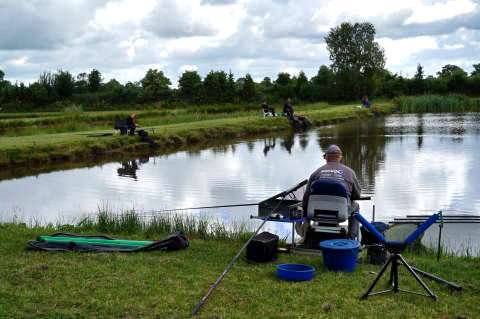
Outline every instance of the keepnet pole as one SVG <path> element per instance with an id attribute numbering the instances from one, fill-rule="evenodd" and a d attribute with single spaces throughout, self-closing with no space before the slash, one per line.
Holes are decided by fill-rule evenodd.
<path id="1" fill-rule="evenodd" d="M 148 211 L 151 213 L 162 213 L 185 210 L 193 210 L 204 209 L 217 208 L 236 207 L 253 206 L 257 206 L 260 204 L 256 203 L 246 203 L 244 204 L 232 204 L 226 205 L 206 206 L 196 207 L 180 208 L 168 209 L 160 210 L 156 210 Z"/>

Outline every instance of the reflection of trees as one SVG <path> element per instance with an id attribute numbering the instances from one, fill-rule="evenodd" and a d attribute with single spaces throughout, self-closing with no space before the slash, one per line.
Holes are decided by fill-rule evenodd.
<path id="1" fill-rule="evenodd" d="M 304 151 L 308 145 L 308 134 L 304 133 L 299 135 L 299 141 L 301 149 Z"/>
<path id="2" fill-rule="evenodd" d="M 201 149 L 190 149 L 192 150 L 187 150 L 186 152 L 189 156 L 191 158 L 196 158 L 200 157 L 201 153 Z"/>
<path id="3" fill-rule="evenodd" d="M 132 178 L 136 181 L 137 181 L 137 176 L 136 172 L 139 168 L 139 167 L 136 160 L 132 160 L 130 161 L 126 161 L 121 163 L 121 167 L 117 169 L 117 173 L 119 177 L 120 176 Z"/>
<path id="4" fill-rule="evenodd" d="M 424 127 L 424 123 L 423 114 L 421 113 L 417 115 L 417 147 L 419 151 L 422 148 L 423 142 Z"/>
<path id="5" fill-rule="evenodd" d="M 294 144 L 294 133 L 293 131 L 289 131 L 286 135 L 284 135 L 281 142 L 281 146 L 286 150 L 287 150 L 290 155 L 291 153 L 291 151 Z"/>
<path id="6" fill-rule="evenodd" d="M 250 153 L 254 150 L 255 146 L 255 145 L 252 141 L 248 141 L 247 143 L 246 141 L 247 148 Z"/>
<path id="7" fill-rule="evenodd" d="M 211 149 L 214 154 L 226 154 L 229 150 L 229 145 L 219 145 L 217 146 L 213 146 Z"/>
<path id="8" fill-rule="evenodd" d="M 376 172 L 379 168 L 380 164 L 385 161 L 385 149 L 387 138 L 384 136 L 385 132 L 385 121 L 382 117 L 369 120 L 349 122 L 325 129 L 319 131 L 318 142 L 323 152 L 331 144 L 336 144 L 340 146 L 343 152 L 343 162 L 354 170 L 358 177 L 364 191 L 373 191 Z"/>
<path id="9" fill-rule="evenodd" d="M 139 158 L 138 160 L 140 164 L 145 164 L 149 162 L 150 158 L 148 157 L 141 157 L 143 158 Z"/>
<path id="10" fill-rule="evenodd" d="M 274 149 L 275 147 L 276 142 L 276 138 L 274 137 L 267 137 L 269 138 L 264 138 L 264 145 L 263 152 L 266 157 L 269 151 Z"/>
<path id="11" fill-rule="evenodd" d="M 466 130 L 465 123 L 465 119 L 464 115 L 460 114 L 454 118 L 454 125 L 452 125 L 449 134 L 453 135 L 452 140 L 452 141 L 457 143 L 459 142 L 463 142 L 463 140 L 462 136 L 465 134 Z"/>

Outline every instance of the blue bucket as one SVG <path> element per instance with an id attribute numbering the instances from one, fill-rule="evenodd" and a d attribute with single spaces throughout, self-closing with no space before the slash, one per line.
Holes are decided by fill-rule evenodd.
<path id="1" fill-rule="evenodd" d="M 315 271 L 314 267 L 302 264 L 278 264 L 277 267 L 277 277 L 284 280 L 291 281 L 308 281 L 312 279 L 314 275 Z"/>
<path id="2" fill-rule="evenodd" d="M 360 244 L 359 242 L 354 240 L 340 239 L 335 239 L 333 240 L 328 240 L 320 242 L 320 247 L 322 251 L 323 256 L 324 266 L 329 270 L 336 271 L 353 272 L 356 267 L 356 262 L 359 250 Z"/>

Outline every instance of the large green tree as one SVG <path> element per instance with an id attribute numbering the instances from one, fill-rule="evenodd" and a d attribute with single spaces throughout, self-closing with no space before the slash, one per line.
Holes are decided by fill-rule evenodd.
<path id="1" fill-rule="evenodd" d="M 228 101 L 227 90 L 227 82 L 228 84 L 227 74 L 223 71 L 215 71 L 211 70 L 205 77 L 203 83 L 204 89 L 204 93 L 206 102 L 215 103 L 220 103 Z"/>
<path id="2" fill-rule="evenodd" d="M 337 75 L 337 79 L 340 88 L 345 94 L 344 98 L 356 98 L 363 94 L 372 94 L 377 88 L 377 80 L 379 75 L 384 68 L 385 64 L 385 60 L 384 51 L 381 47 L 375 40 L 375 27 L 370 23 L 367 22 L 363 23 L 342 23 L 341 25 L 331 29 L 325 39 L 332 63 L 331 67 Z"/>
<path id="3" fill-rule="evenodd" d="M 411 82 L 411 93 L 416 94 L 423 94 L 425 90 L 424 79 L 424 72 L 423 67 L 421 64 L 417 64 L 417 69 L 412 81 Z"/>
<path id="4" fill-rule="evenodd" d="M 143 88 L 143 96 L 144 100 L 156 100 L 168 98 L 170 94 L 170 89 L 169 87 L 171 84 L 170 80 L 164 75 L 163 71 L 155 69 L 149 69 L 146 74 L 144 78 L 140 81 Z"/>
<path id="5" fill-rule="evenodd" d="M 74 89 L 74 84 L 75 82 L 73 77 L 71 73 L 67 71 L 60 70 L 55 74 L 54 79 L 54 87 L 56 92 L 61 99 L 63 99 L 71 97 L 73 93 Z"/>
<path id="6" fill-rule="evenodd" d="M 102 77 L 100 71 L 93 69 L 88 75 L 88 90 L 91 92 L 96 92 L 100 89 L 102 81 Z"/>
<path id="7" fill-rule="evenodd" d="M 471 72 L 471 76 L 473 76 L 480 75 L 480 63 L 476 64 L 471 65 L 473 66 L 473 71 Z"/>
<path id="8" fill-rule="evenodd" d="M 299 99 L 303 101 L 305 101 L 310 100 L 311 96 L 310 85 L 310 83 L 307 77 L 303 71 L 302 70 L 296 78 L 295 85 L 295 96 Z"/>
<path id="9" fill-rule="evenodd" d="M 200 76 L 197 71 L 184 71 L 179 80 L 179 92 L 181 97 L 186 100 L 192 102 L 199 101 L 200 97 L 200 93 L 202 88 L 202 81 Z"/>
<path id="10" fill-rule="evenodd" d="M 335 99 L 335 93 L 333 89 L 335 79 L 335 75 L 331 69 L 327 65 L 322 65 L 319 69 L 316 75 L 311 79 L 312 95 L 314 100 L 319 101 L 326 101 Z"/>
<path id="11" fill-rule="evenodd" d="M 244 79 L 243 86 L 241 93 L 242 99 L 247 102 L 251 102 L 255 100 L 257 95 L 257 91 L 255 85 L 255 83 L 250 74 L 247 73 Z"/>
<path id="12" fill-rule="evenodd" d="M 279 98 L 284 99 L 293 97 L 295 92 L 294 91 L 294 82 L 289 73 L 285 72 L 282 72 L 278 74 L 277 78 L 274 83 L 274 87 L 273 89 L 274 93 L 278 99 Z"/>
<path id="13" fill-rule="evenodd" d="M 227 102 L 235 102 L 236 95 L 236 90 L 235 79 L 233 74 L 231 70 L 230 70 L 228 75 L 226 91 L 226 96 Z"/>
<path id="14" fill-rule="evenodd" d="M 453 92 L 465 92 L 467 84 L 467 77 L 468 75 L 462 68 L 455 65 L 448 64 L 443 66 L 441 71 L 437 72 L 439 79 L 447 80 L 447 85 L 448 91 Z"/>

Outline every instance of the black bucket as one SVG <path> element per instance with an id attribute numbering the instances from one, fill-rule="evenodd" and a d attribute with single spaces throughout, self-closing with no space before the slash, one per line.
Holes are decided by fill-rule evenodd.
<path id="1" fill-rule="evenodd" d="M 368 263 L 372 264 L 376 264 L 378 265 L 383 264 L 387 261 L 388 253 L 384 245 L 370 245 L 368 246 L 367 247 L 367 259 Z"/>
<path id="2" fill-rule="evenodd" d="M 277 258 L 277 254 L 279 238 L 277 235 L 266 232 L 262 232 L 254 237 L 251 241 L 247 247 L 246 257 L 248 261 L 260 263 L 267 262 L 271 262 Z"/>

